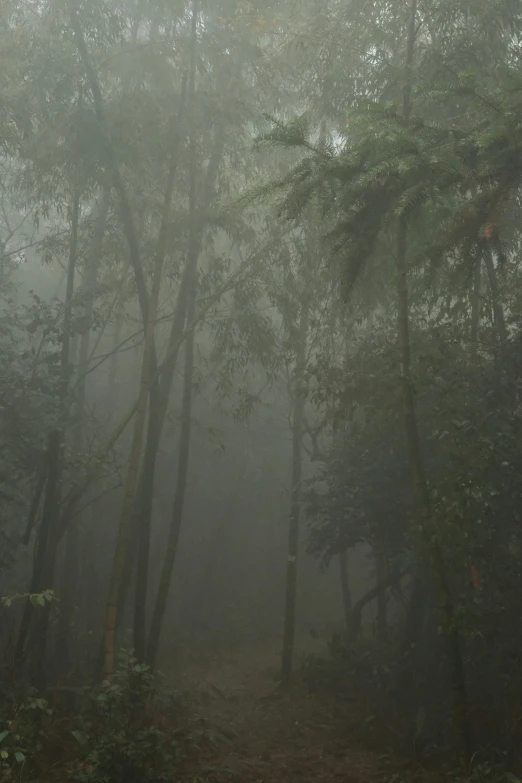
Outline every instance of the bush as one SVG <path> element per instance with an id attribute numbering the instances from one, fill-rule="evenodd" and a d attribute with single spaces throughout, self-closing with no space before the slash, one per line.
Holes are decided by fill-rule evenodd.
<path id="1" fill-rule="evenodd" d="M 46 742 L 46 721 L 52 714 L 47 701 L 38 697 L 34 690 L 28 689 L 23 698 L 19 693 L 16 699 L 13 694 L 4 694 L 2 714 L 0 718 L 0 765 L 2 781 L 26 781 L 33 766 L 33 758 L 42 751 Z"/>
<path id="2" fill-rule="evenodd" d="M 82 750 L 81 758 L 70 771 L 70 779 L 84 783 L 91 781 L 98 783 L 157 783 L 172 778 L 172 768 L 179 755 L 179 747 L 172 735 L 155 715 L 154 707 L 155 695 L 155 679 L 149 667 L 140 664 L 128 654 L 123 654 L 112 683 L 106 683 L 90 692 L 88 705 L 80 716 L 77 727 L 72 733 Z"/>
<path id="3" fill-rule="evenodd" d="M 25 783 L 30 780 L 88 783 L 160 783 L 172 779 L 174 766 L 180 755 L 174 729 L 157 699 L 155 677 L 149 668 L 140 664 L 128 653 L 121 656 L 113 681 L 93 688 L 70 689 L 79 697 L 79 704 L 69 713 L 57 704 L 53 708 L 34 690 L 11 682 L 0 694 L 0 781 L 7 783 Z"/>
<path id="4" fill-rule="evenodd" d="M 392 681 L 390 669 L 380 660 L 374 649 L 359 642 L 351 644 L 339 635 L 334 635 L 328 644 L 328 657 L 309 656 L 304 665 L 304 679 L 312 690 L 330 689 L 336 693 L 343 692 L 353 693 L 354 682 L 361 689 L 366 689 L 370 692 L 377 691 L 381 694 L 390 690 Z"/>

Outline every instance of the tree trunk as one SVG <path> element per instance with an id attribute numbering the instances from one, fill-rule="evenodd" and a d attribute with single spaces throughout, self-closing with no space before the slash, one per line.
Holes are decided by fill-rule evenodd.
<path id="1" fill-rule="evenodd" d="M 152 289 L 149 299 L 141 258 L 141 254 L 130 203 L 120 172 L 113 144 L 108 132 L 102 95 L 96 74 L 89 57 L 78 15 L 74 7 L 71 7 L 71 22 L 77 46 L 86 71 L 93 98 L 98 122 L 102 133 L 107 166 L 112 173 L 114 187 L 117 193 L 122 223 L 129 248 L 130 261 L 133 267 L 145 334 L 145 341 L 138 399 L 135 416 L 130 462 L 128 469 L 109 591 L 105 624 L 104 661 L 104 676 L 111 679 L 114 669 L 116 620 L 118 604 L 129 536 L 132 529 L 132 511 L 135 501 L 149 390 L 153 395 L 157 374 L 157 365 L 154 335 L 157 318 L 158 299 L 165 252 L 167 231 L 160 233 L 155 261 Z M 169 172 L 169 188 L 175 172 L 175 165 L 171 165 Z M 170 201 L 165 197 L 164 212 L 168 215 L 170 211 Z"/>
<path id="2" fill-rule="evenodd" d="M 470 339 L 471 337 L 471 352 L 476 355 L 478 345 L 480 326 L 481 304 L 481 280 L 482 258 L 479 256 L 476 260 L 473 275 L 473 280 L 471 322 Z"/>
<path id="3" fill-rule="evenodd" d="M 432 522 L 430 499 L 424 464 L 420 448 L 411 371 L 409 324 L 409 301 L 407 247 L 408 221 L 406 216 L 402 215 L 399 220 L 397 243 L 398 328 L 398 343 L 400 355 L 400 371 L 406 436 L 411 471 L 422 521 L 423 546 L 432 561 L 440 595 L 448 637 L 448 652 L 451 671 L 453 699 L 453 718 L 459 746 L 459 755 L 463 770 L 468 771 L 472 755 L 468 710 L 467 692 L 460 643 L 460 636 L 456 622 L 455 613 L 442 552 L 438 544 L 434 543 L 429 529 Z M 411 112 L 412 74 L 416 32 L 417 0 L 410 0 L 410 12 L 403 97 L 403 117 L 408 121 Z"/>
<path id="4" fill-rule="evenodd" d="M 154 489 L 155 466 L 170 389 L 162 395 L 159 377 L 150 378 L 149 395 L 149 413 L 147 435 L 138 498 L 139 506 L 136 510 L 138 525 L 138 552 L 134 615 L 134 649 L 138 660 L 144 661 L 146 656 L 146 616 L 152 504 Z M 158 289 L 155 295 L 157 300 L 159 295 L 159 286 L 166 253 L 175 180 L 179 159 L 179 150 L 182 133 L 185 102 L 185 81 L 184 79 L 180 105 L 172 120 L 174 130 L 171 142 L 170 162 L 155 259 L 155 265 L 158 276 Z M 179 328 L 179 338 L 183 328 L 183 319 L 176 314 L 174 322 Z M 175 366 L 177 355 L 172 360 Z"/>
<path id="5" fill-rule="evenodd" d="M 388 639 L 387 606 L 387 599 L 386 590 L 380 590 L 377 596 L 377 636 L 380 643 L 385 644 Z M 384 584 L 387 575 L 386 562 L 383 553 L 378 550 L 375 553 L 376 579 L 376 584 Z"/>
<path id="6" fill-rule="evenodd" d="M 502 395 L 502 375 L 506 360 L 506 348 L 508 335 L 498 282 L 497 272 L 490 246 L 486 243 L 484 250 L 484 259 L 489 285 L 491 296 L 491 305 L 493 317 L 493 328 L 496 335 L 497 347 L 494 354 L 495 358 L 497 394 Z"/>
<path id="7" fill-rule="evenodd" d="M 309 304 L 306 300 L 301 305 L 293 396 L 292 452 L 291 503 L 288 544 L 288 553 L 286 577 L 285 611 L 281 674 L 283 682 L 289 682 L 291 677 L 294 652 L 297 588 L 297 561 L 299 545 L 299 528 L 302 486 L 302 441 L 304 430 L 304 419 L 306 396 L 305 384 L 306 352 L 308 334 Z"/>
<path id="8" fill-rule="evenodd" d="M 344 550 L 339 553 L 339 566 L 341 589 L 346 630 L 348 636 L 351 636 L 352 622 L 352 603 L 349 579 L 348 560 L 348 554 L 347 550 Z"/>
<path id="9" fill-rule="evenodd" d="M 120 299 L 116 306 L 115 327 L 112 348 L 112 354 L 110 358 L 109 365 L 107 392 L 107 399 L 109 414 L 111 415 L 118 410 L 119 404 L 118 368 L 119 358 L 117 349 L 120 344 L 124 320 L 124 313 L 125 309 L 123 303 Z M 126 273 L 124 269 L 124 278 Z"/>
<path id="10" fill-rule="evenodd" d="M 110 583 L 105 625 L 104 660 L 104 677 L 110 680 L 114 672 L 115 652 L 116 619 L 127 550 L 132 529 L 133 512 L 139 476 L 139 470 L 149 393 L 151 393 L 151 401 L 156 405 L 157 399 L 154 392 L 157 388 L 156 356 L 155 347 L 155 332 L 157 319 L 159 296 L 166 246 L 166 227 L 167 217 L 162 222 L 155 259 L 151 294 L 146 308 L 147 316 L 138 401 L 136 409 L 129 466 L 127 473 Z M 166 215 L 170 215 L 170 201 L 166 194 L 164 209 Z M 174 172 L 171 168 L 172 180 L 172 187 Z"/>
<path id="11" fill-rule="evenodd" d="M 55 493 L 58 482 L 61 432 L 53 431 L 49 438 L 47 453 L 47 465 L 45 493 L 41 520 L 35 547 L 35 553 L 31 578 L 28 589 L 30 595 L 39 592 L 42 588 L 42 580 L 47 547 L 52 519 L 53 510 L 57 504 Z M 24 663 L 26 643 L 34 608 L 30 600 L 26 600 L 18 632 L 15 656 L 16 665 L 20 667 Z"/>
<path id="12" fill-rule="evenodd" d="M 105 679 L 110 680 L 114 672 L 115 664 L 115 642 L 117 609 L 123 571 L 131 527 L 132 513 L 139 473 L 139 468 L 146 416 L 150 370 L 151 339 L 153 339 L 153 322 L 151 318 L 148 323 L 142 362 L 139 396 L 135 415 L 132 442 L 128 469 L 124 486 L 124 492 L 110 580 L 105 622 L 104 639 L 104 660 L 103 673 Z M 149 310 L 154 319 L 155 313 L 152 307 Z"/>
<path id="13" fill-rule="evenodd" d="M 150 408 L 155 412 L 149 419 L 143 464 L 136 506 L 136 532 L 140 529 L 145 537 L 151 523 L 153 492 L 157 456 L 160 445 L 162 433 L 183 334 L 186 315 L 188 282 L 193 272 L 192 266 L 197 263 L 201 250 L 203 238 L 204 226 L 200 220 L 197 227 L 197 236 L 188 242 L 194 246 L 189 251 L 178 293 L 175 313 L 170 332 L 166 358 L 162 367 L 158 397 L 158 404 Z M 218 133 L 208 166 L 202 191 L 205 197 L 205 207 L 214 188 L 223 151 L 223 137 Z M 118 618 L 123 614 L 132 579 L 136 558 L 138 542 L 131 542 L 126 562 L 125 575 L 122 585 Z M 144 589 L 139 589 L 135 600 L 143 604 Z M 135 607 L 135 615 L 141 616 L 142 610 Z"/>
<path id="14" fill-rule="evenodd" d="M 48 468 L 42 514 L 31 581 L 30 592 L 39 592 L 45 589 L 52 589 L 54 585 L 54 576 L 58 539 L 56 533 L 60 501 L 60 486 L 63 431 L 58 429 L 50 434 L 48 450 Z M 81 191 L 78 185 L 74 190 L 71 212 L 71 234 L 68 263 L 60 362 L 61 381 L 60 396 L 60 406 L 64 417 L 67 396 L 71 334 L 72 312 L 78 245 L 78 233 Z M 39 607 L 30 641 L 30 645 L 34 661 L 34 674 L 36 681 L 40 687 L 44 686 L 47 633 L 50 609 L 47 603 L 44 607 Z M 32 614 L 32 604 L 27 600 L 20 629 L 17 646 L 17 659 L 20 663 L 24 656 L 24 649 Z"/>
<path id="15" fill-rule="evenodd" d="M 184 274 L 178 293 L 176 309 L 169 338 L 168 360 L 159 385 L 158 402 L 150 412 L 148 423 L 144 456 L 134 513 L 133 532 L 127 551 L 125 567 L 120 594 L 117 621 L 118 628 L 123 617 L 138 555 L 140 543 L 140 535 L 145 535 L 150 531 L 156 463 L 175 370 L 177 363 L 186 316 L 186 287 Z M 147 589 L 144 585 L 141 594 L 136 593 L 134 610 L 136 619 L 138 600 L 144 606 Z M 149 555 L 141 549 L 141 568 L 143 568 L 145 559 Z M 185 274 L 189 268 L 186 264 Z"/>
<path id="16" fill-rule="evenodd" d="M 147 661 L 149 665 L 154 666 L 157 656 L 170 587 L 178 546 L 186 489 L 189 463 L 193 388 L 194 346 L 194 330 L 192 330 L 185 345 L 184 382 L 183 390 L 182 421 L 179 445 L 177 479 L 171 519 L 164 560 L 162 567 L 151 623 L 147 648 Z"/>
<path id="17" fill-rule="evenodd" d="M 75 416 L 76 420 L 73 436 L 73 450 L 78 455 L 83 452 L 85 423 L 86 387 L 87 378 L 86 371 L 90 348 L 90 334 L 98 272 L 101 258 L 103 239 L 106 230 L 109 205 L 109 189 L 105 188 L 102 194 L 90 258 L 84 282 L 85 293 L 84 316 L 86 324 L 84 332 L 81 336 L 78 363 L 80 375 L 76 392 L 77 396 Z M 81 516 L 77 515 L 69 524 L 67 533 L 60 592 L 60 616 L 57 630 L 55 659 L 58 671 L 65 671 L 70 663 L 71 626 L 78 595 L 80 559 L 79 553 L 81 540 L 80 534 Z"/>
<path id="18" fill-rule="evenodd" d="M 152 617 L 146 652 L 147 663 L 153 666 L 156 659 L 173 569 L 178 545 L 187 481 L 190 447 L 193 386 L 195 326 L 190 327 L 195 317 L 195 309 L 197 282 L 197 267 L 201 244 L 201 226 L 198 222 L 196 213 L 197 193 L 197 148 L 195 115 L 197 60 L 197 32 L 199 17 L 199 0 L 193 0 L 192 5 L 191 40 L 189 76 L 189 118 L 188 122 L 190 150 L 189 203 L 189 244 L 186 268 L 186 319 L 190 329 L 185 346 L 184 380 L 182 408 L 182 423 L 180 436 L 177 481 L 166 551 Z M 147 509 L 149 518 L 151 509 Z M 168 370 L 173 374 L 173 367 Z"/>
<path id="19" fill-rule="evenodd" d="M 401 569 L 397 568 L 384 577 L 384 581 L 376 583 L 375 586 L 365 593 L 354 605 L 351 614 L 349 630 L 349 636 L 355 640 L 360 633 L 362 622 L 362 613 L 364 608 L 382 594 L 389 588 L 396 585 L 400 585 L 400 583 L 408 569 Z"/>

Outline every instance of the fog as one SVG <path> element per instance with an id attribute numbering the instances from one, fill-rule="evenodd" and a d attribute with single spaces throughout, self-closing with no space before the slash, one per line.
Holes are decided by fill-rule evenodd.
<path id="1" fill-rule="evenodd" d="M 521 266 L 521 0 L 372 1 L 368 0 L 1 0 L 0 22 L 0 779 L 7 781 L 94 781 L 98 783 L 184 783 L 360 781 L 517 781 L 522 773 L 521 569 L 520 480 L 522 285 Z"/>

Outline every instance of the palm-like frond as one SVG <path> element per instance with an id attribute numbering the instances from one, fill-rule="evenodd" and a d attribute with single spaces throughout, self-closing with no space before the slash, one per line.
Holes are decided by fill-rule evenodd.
<path id="1" fill-rule="evenodd" d="M 337 153 L 320 151 L 310 141 L 310 130 L 302 116 L 286 125 L 276 120 L 274 130 L 263 137 L 263 141 L 308 149 L 310 153 L 279 181 L 268 186 L 268 191 L 280 191 L 280 213 L 290 219 L 298 219 L 314 198 L 333 226 L 326 234 L 335 252 L 342 254 L 345 282 L 350 290 L 378 247 L 381 236 L 399 216 L 405 215 L 413 223 L 420 220 L 426 233 L 426 215 L 430 218 L 426 242 L 421 237 L 414 243 L 416 256 L 411 263 L 435 263 L 447 254 L 463 259 L 470 258 L 470 249 L 490 242 L 499 258 L 505 256 L 498 226 L 503 210 L 522 184 L 522 81 L 515 90 L 511 81 L 507 90 L 481 91 L 464 76 L 460 83 L 446 88 L 455 96 L 466 94 L 476 101 L 479 120 L 473 119 L 468 128 L 438 127 L 417 117 L 406 123 L 394 106 L 373 104 L 360 107 L 350 118 L 348 143 Z"/>

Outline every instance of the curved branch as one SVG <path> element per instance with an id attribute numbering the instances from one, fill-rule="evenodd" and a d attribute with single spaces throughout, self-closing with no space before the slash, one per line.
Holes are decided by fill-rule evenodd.
<path id="1" fill-rule="evenodd" d="M 400 583 L 405 575 L 411 570 L 411 565 L 406 568 L 402 569 L 396 569 L 389 574 L 386 579 L 377 584 L 358 600 L 353 607 L 351 614 L 351 632 L 354 638 L 359 634 L 362 621 L 362 612 L 365 607 L 379 596 L 384 591 L 388 588 Z"/>

